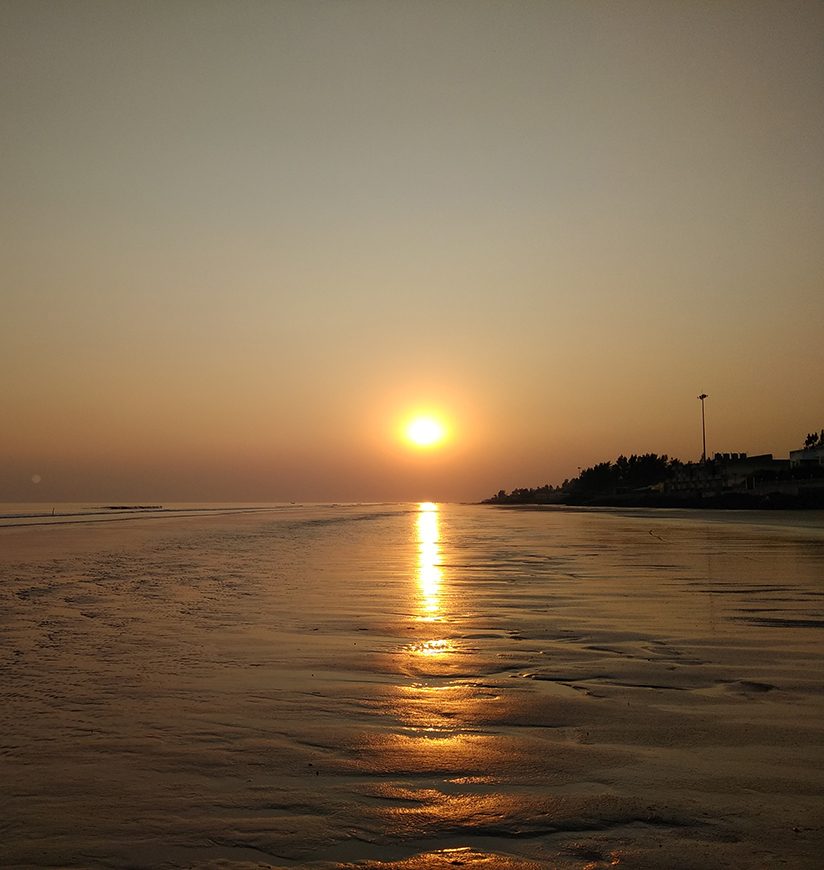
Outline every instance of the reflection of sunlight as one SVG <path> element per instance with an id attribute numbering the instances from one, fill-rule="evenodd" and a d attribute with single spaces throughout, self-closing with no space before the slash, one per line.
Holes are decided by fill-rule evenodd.
<path id="1" fill-rule="evenodd" d="M 426 656 L 432 656 L 439 655 L 455 650 L 454 644 L 449 639 L 434 639 L 432 640 L 424 641 L 410 645 L 409 650 L 415 653 Z"/>
<path id="2" fill-rule="evenodd" d="M 416 523 L 418 550 L 418 583 L 421 599 L 420 607 L 421 611 L 420 619 L 424 621 L 436 621 L 440 619 L 440 590 L 442 579 L 442 570 L 440 566 L 439 530 L 437 505 L 430 502 L 420 503 Z"/>
<path id="3" fill-rule="evenodd" d="M 455 753 L 465 744 L 466 738 L 456 726 L 463 712 L 463 703 L 469 689 L 443 685 L 441 681 L 452 675 L 461 656 L 460 642 L 449 638 L 449 574 L 444 571 L 439 509 L 435 503 L 426 502 L 419 505 L 415 518 L 414 530 L 417 555 L 414 578 L 410 583 L 413 610 L 420 634 L 403 648 L 403 670 L 408 674 L 423 678 L 420 683 L 398 689 L 397 705 L 393 712 L 410 737 L 401 744 L 413 769 L 420 763 L 435 769 L 450 765 Z"/>

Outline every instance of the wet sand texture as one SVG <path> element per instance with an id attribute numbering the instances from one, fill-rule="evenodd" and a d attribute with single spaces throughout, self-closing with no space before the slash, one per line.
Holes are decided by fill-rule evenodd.
<path id="1" fill-rule="evenodd" d="M 0 529 L 0 775 L 0 865 L 44 867 L 327 867 L 679 868 L 823 867 L 824 715 L 824 535 L 820 529 L 691 518 L 578 512 L 523 512 L 443 505 L 436 511 L 402 507 L 297 508 L 287 512 L 137 520 L 93 527 Z"/>

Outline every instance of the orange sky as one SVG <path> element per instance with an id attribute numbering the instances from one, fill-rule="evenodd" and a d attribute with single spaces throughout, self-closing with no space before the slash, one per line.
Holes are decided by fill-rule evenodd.
<path id="1" fill-rule="evenodd" d="M 561 481 L 582 466 L 630 452 L 657 451 L 687 459 L 701 456 L 699 392 L 707 391 L 708 449 L 785 454 L 824 423 L 824 9 L 820 3 L 512 2 L 281 2 L 114 4 L 78 1 L 70 4 L 7 2 L 0 7 L 0 104 L 3 119 L 2 234 L 0 501 L 480 499 L 501 488 Z M 418 407 L 441 410 L 452 431 L 442 450 L 415 451 L 397 441 L 398 422 Z"/>

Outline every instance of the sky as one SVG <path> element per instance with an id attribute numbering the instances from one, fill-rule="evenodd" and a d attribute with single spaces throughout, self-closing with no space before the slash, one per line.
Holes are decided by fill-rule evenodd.
<path id="1" fill-rule="evenodd" d="M 502 488 L 558 483 L 597 461 L 650 451 L 697 461 L 701 453 L 700 393 L 706 392 L 707 450 L 786 454 L 824 424 L 824 5 L 819 2 L 563 0 L 349 0 L 118 2 L 0 2 L 0 410 L 0 501 L 140 501 L 479 500 Z M 416 449 L 397 435 L 402 422 L 425 410 L 444 422 L 449 436 L 438 447 Z"/>

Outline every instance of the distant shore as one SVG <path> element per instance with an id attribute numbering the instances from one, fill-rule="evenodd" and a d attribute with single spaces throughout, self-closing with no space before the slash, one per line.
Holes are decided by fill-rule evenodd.
<path id="1" fill-rule="evenodd" d="M 658 521 L 667 520 L 690 520 L 715 522 L 744 523 L 793 529 L 824 531 L 824 508 L 799 510 L 787 509 L 758 510 L 753 508 L 741 510 L 735 509 L 628 506 L 579 505 L 563 504 L 508 504 L 490 506 L 509 511 L 580 513 L 607 516 L 645 518 Z"/>
<path id="2" fill-rule="evenodd" d="M 605 507 L 625 507 L 739 510 L 824 510 L 824 429 L 821 434 L 808 434 L 802 449 L 790 452 L 788 459 L 775 459 L 772 454 L 718 453 L 699 462 L 688 462 L 655 453 L 620 455 L 613 461 L 604 461 L 580 470 L 578 476 L 557 486 L 518 487 L 509 492 L 502 489 L 481 503 L 504 505 L 524 504 Z"/>
<path id="3" fill-rule="evenodd" d="M 499 506 L 542 507 L 561 507 L 644 508 L 656 509 L 769 511 L 776 510 L 824 510 L 824 490 L 817 489 L 797 494 L 780 493 L 754 494 L 735 492 L 703 497 L 688 497 L 654 493 L 640 493 L 584 499 L 559 498 L 543 501 L 519 500 L 510 496 L 500 500 L 494 497 L 480 502 Z"/>

